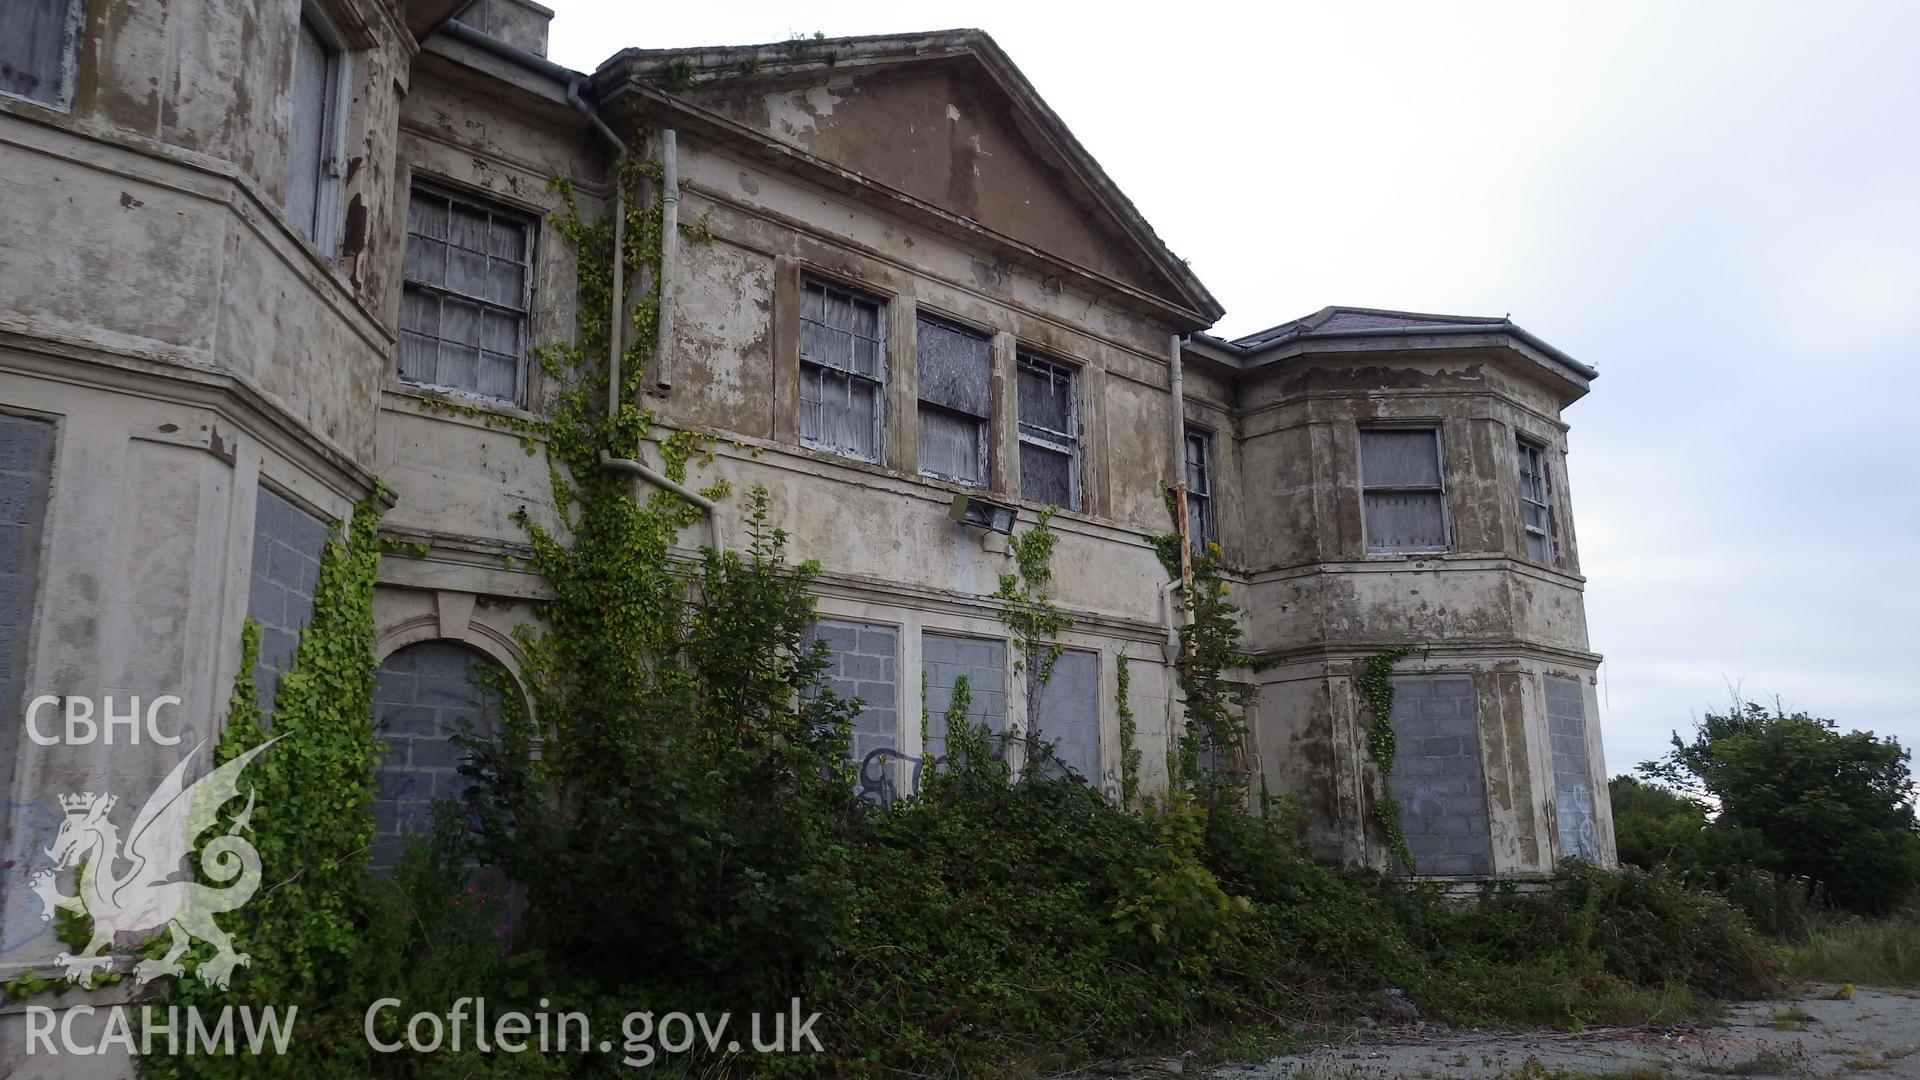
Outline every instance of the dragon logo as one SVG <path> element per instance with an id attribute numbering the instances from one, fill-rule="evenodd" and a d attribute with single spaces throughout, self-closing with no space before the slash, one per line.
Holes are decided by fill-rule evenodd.
<path id="1" fill-rule="evenodd" d="M 132 823 L 123 852 L 120 832 L 108 816 L 118 800 L 111 795 L 75 794 L 59 798 L 66 816 L 47 854 L 55 867 L 34 873 L 29 886 L 44 902 L 43 921 L 64 909 L 92 918 L 92 938 L 81 952 L 56 957 L 71 982 L 83 982 L 95 971 L 112 971 L 116 958 L 106 951 L 118 933 L 152 931 L 164 926 L 171 932 L 171 946 L 163 958 L 140 962 L 133 971 L 139 984 L 164 975 L 186 976 L 180 959 L 196 937 L 213 945 L 217 954 L 199 965 L 195 973 L 204 983 L 226 990 L 234 967 L 250 965 L 249 955 L 234 952 L 230 936 L 217 926 L 212 916 L 241 907 L 254 895 L 261 879 L 261 861 L 253 845 L 238 833 L 249 827 L 254 791 L 249 787 L 246 804 L 226 833 L 210 838 L 200 855 L 201 876 L 225 887 L 214 887 L 178 876 L 198 837 L 214 824 L 218 809 L 238 795 L 238 780 L 245 767 L 277 737 L 240 755 L 189 786 L 184 775 L 205 741 L 186 756 L 154 791 Z M 55 873 L 80 866 L 76 895 L 59 893 Z M 124 873 L 116 872 L 121 862 L 131 863 Z"/>

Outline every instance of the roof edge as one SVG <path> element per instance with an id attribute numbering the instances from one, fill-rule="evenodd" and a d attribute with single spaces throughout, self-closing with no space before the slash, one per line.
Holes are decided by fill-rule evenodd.
<path id="1" fill-rule="evenodd" d="M 658 88 L 670 94 L 675 80 L 717 81 L 722 78 L 763 76 L 773 73 L 972 57 L 1031 121 L 1036 131 L 1086 183 L 1093 194 L 1174 288 L 1181 303 L 1212 325 L 1226 313 L 1223 305 L 1171 249 L 993 38 L 982 30 L 966 28 L 916 33 L 806 39 L 746 46 L 709 46 L 678 49 L 623 49 L 602 62 L 593 74 L 596 85 L 605 86 L 616 81 L 662 83 Z"/>

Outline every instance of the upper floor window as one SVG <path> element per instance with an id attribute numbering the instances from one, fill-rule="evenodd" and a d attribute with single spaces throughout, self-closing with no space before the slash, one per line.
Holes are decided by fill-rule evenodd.
<path id="1" fill-rule="evenodd" d="M 409 205 L 398 375 L 405 382 L 451 390 L 512 404 L 522 404 L 525 392 L 525 346 L 531 302 L 532 221 L 523 215 L 426 185 L 414 185 Z"/>
<path id="2" fill-rule="evenodd" d="M 1522 438 L 1517 443 L 1524 534 L 1528 558 L 1550 566 L 1554 560 L 1555 549 L 1550 501 L 1550 486 L 1544 447 Z"/>
<path id="3" fill-rule="evenodd" d="M 1368 553 L 1405 553 L 1442 552 L 1449 549 L 1449 531 L 1439 432 L 1438 427 L 1361 428 L 1359 435 L 1366 546 Z"/>
<path id="4" fill-rule="evenodd" d="M 1187 526 L 1190 543 L 1197 554 L 1205 554 L 1209 545 L 1217 539 L 1215 529 L 1212 486 L 1213 472 L 1213 437 L 1211 432 L 1190 425 L 1185 428 L 1184 443 L 1184 471 L 1187 490 Z"/>
<path id="5" fill-rule="evenodd" d="M 77 12 L 74 0 L 10 0 L 0 7 L 0 92 L 19 96 L 51 106 L 65 108 L 70 92 L 70 68 L 76 34 L 75 17 Z"/>
<path id="6" fill-rule="evenodd" d="M 301 15 L 294 63 L 293 114 L 289 145 L 288 176 L 284 209 L 296 228 L 326 254 L 331 255 L 335 241 L 333 222 L 337 219 L 343 145 L 341 121 L 345 106 L 344 83 L 344 54 L 327 31 L 310 15 Z"/>
<path id="7" fill-rule="evenodd" d="M 991 344 L 987 336 L 922 314 L 916 321 L 916 347 L 918 384 L 917 437 L 918 469 L 922 474 L 976 486 L 986 486 L 989 479 L 988 439 L 991 391 Z"/>
<path id="8" fill-rule="evenodd" d="M 884 425 L 885 339 L 884 328 L 885 305 L 880 301 L 819 280 L 804 279 L 800 329 L 800 438 L 803 445 L 875 462 L 880 460 Z"/>
<path id="9" fill-rule="evenodd" d="M 1021 476 L 1021 494 L 1025 498 L 1070 509 L 1080 508 L 1080 447 L 1076 368 L 1036 356 L 1021 354 L 1018 359 L 1019 453 Z"/>

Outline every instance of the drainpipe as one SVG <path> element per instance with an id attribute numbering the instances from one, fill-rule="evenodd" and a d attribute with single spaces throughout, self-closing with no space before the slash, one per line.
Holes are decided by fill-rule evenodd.
<path id="1" fill-rule="evenodd" d="M 624 265 L 624 229 L 625 211 L 619 178 L 629 150 L 579 93 L 584 77 L 571 80 L 566 91 L 569 102 L 589 119 L 597 131 L 615 150 L 613 269 L 611 277 L 611 310 L 609 318 L 609 376 L 606 409 L 610 420 L 618 416 L 621 405 L 621 386 Z M 601 467 L 634 473 L 658 487 L 670 491 L 702 510 L 709 543 L 715 551 L 721 548 L 715 502 L 636 459 L 617 457 L 603 448 L 598 457 Z M 677 239 L 677 178 L 673 155 L 673 132 L 663 132 L 663 150 L 667 179 L 663 214 L 673 228 L 666 236 Z M 657 324 L 656 357 L 660 356 L 668 327 L 666 301 L 665 254 L 669 249 L 669 243 L 663 239 L 662 294 L 662 314 Z"/>
<path id="2" fill-rule="evenodd" d="M 616 151 L 614 166 L 614 225 L 611 285 L 611 309 L 609 319 L 609 371 L 607 410 L 610 419 L 616 417 L 620 408 L 621 366 L 622 362 L 621 331 L 624 302 L 624 224 L 625 216 L 620 179 L 629 148 L 604 122 L 578 91 L 586 78 L 580 77 L 570 80 L 566 93 L 567 99 L 573 107 L 587 117 L 597 131 Z"/>
<path id="3" fill-rule="evenodd" d="M 658 135 L 662 169 L 660 256 L 658 275 L 658 297 L 654 351 L 655 386 L 662 391 L 671 388 L 672 374 L 669 347 L 673 329 L 674 305 L 673 301 L 674 271 L 679 243 L 678 220 L 678 195 L 679 187 L 676 131 L 664 128 Z"/>
<path id="4" fill-rule="evenodd" d="M 1184 466 L 1184 400 L 1182 339 L 1179 334 L 1169 335 L 1170 395 L 1172 402 L 1171 432 L 1175 483 L 1174 487 L 1176 531 L 1180 538 L 1180 581 L 1182 589 L 1189 592 L 1192 584 L 1191 539 L 1188 532 L 1188 494 Z"/>
<path id="5" fill-rule="evenodd" d="M 620 403 L 623 310 L 624 214 L 620 201 L 618 174 L 630 150 L 579 92 L 589 78 L 529 51 L 501 41 L 454 18 L 442 23 L 435 31 L 566 85 L 566 101 L 589 120 L 602 139 L 615 149 L 615 219 L 609 343 L 608 417 L 617 417 Z M 674 156 L 674 132 L 665 131 L 662 148 L 667 179 L 663 214 L 669 227 L 662 248 L 662 310 L 657 324 L 656 357 L 664 355 L 659 349 L 669 330 L 671 309 L 667 304 L 666 254 L 677 247 L 677 163 Z M 631 472 L 681 497 L 703 511 L 712 548 L 720 549 L 715 503 L 637 460 L 615 457 L 604 449 L 599 456 L 601 466 Z M 667 386 L 664 367 L 658 385 Z"/>
<path id="6" fill-rule="evenodd" d="M 683 484 L 677 482 L 640 461 L 612 456 L 611 451 L 603 450 L 599 454 L 599 462 L 602 467 L 633 473 L 659 487 L 672 492 L 702 510 L 710 547 L 717 551 L 721 550 L 716 504 L 710 499 Z"/>

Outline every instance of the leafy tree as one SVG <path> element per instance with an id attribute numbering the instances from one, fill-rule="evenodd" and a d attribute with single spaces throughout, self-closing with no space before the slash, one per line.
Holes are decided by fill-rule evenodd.
<path id="1" fill-rule="evenodd" d="M 1809 878 L 1822 883 L 1832 901 L 1848 909 L 1877 913 L 1896 907 L 1920 881 L 1920 835 L 1917 831 L 1908 753 L 1896 740 L 1858 731 L 1842 733 L 1831 720 L 1750 703 L 1721 714 L 1706 714 L 1688 742 L 1675 733 L 1667 756 L 1641 765 L 1640 774 L 1667 784 L 1683 796 L 1719 806 L 1708 837 L 1720 862 L 1735 847 L 1756 866 L 1774 873 Z"/>
<path id="2" fill-rule="evenodd" d="M 1708 807 L 1662 786 L 1622 774 L 1609 781 L 1609 796 L 1613 811 L 1618 856 L 1621 862 L 1649 869 L 1661 866 L 1691 867 L 1699 861 L 1704 842 L 1703 832 L 1708 826 Z"/>

